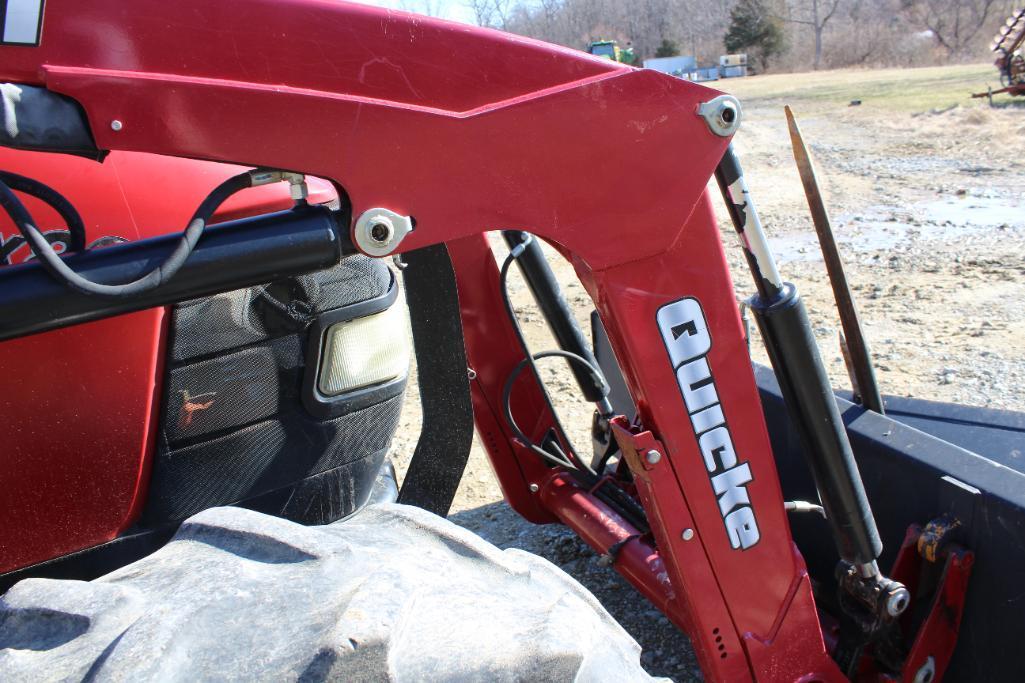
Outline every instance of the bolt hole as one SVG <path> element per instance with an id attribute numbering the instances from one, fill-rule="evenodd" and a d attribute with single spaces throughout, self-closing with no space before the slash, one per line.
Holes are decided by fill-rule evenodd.
<path id="1" fill-rule="evenodd" d="M 723 644 L 719 644 L 718 646 L 718 650 L 722 652 L 723 651 L 725 650 L 725 645 Z"/>
<path id="2" fill-rule="evenodd" d="M 717 635 L 720 633 L 720 629 L 717 627 L 712 630 L 713 635 Z"/>
<path id="3" fill-rule="evenodd" d="M 722 122 L 727 125 L 731 125 L 736 119 L 737 111 L 732 107 L 727 106 L 722 109 L 720 113 L 720 117 Z"/>
<path id="4" fill-rule="evenodd" d="M 376 242 L 383 244 L 389 242 L 391 231 L 388 226 L 382 223 L 376 223 L 370 226 L 370 237 Z"/>
<path id="5" fill-rule="evenodd" d="M 726 652 L 722 652 L 720 655 L 721 660 L 722 659 L 726 659 L 727 658 L 727 654 Z"/>
<path id="6" fill-rule="evenodd" d="M 715 642 L 720 643 L 722 642 L 722 636 L 720 635 L 715 637 Z"/>

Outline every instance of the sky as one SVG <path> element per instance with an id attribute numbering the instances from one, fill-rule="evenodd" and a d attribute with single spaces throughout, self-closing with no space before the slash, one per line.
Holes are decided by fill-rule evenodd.
<path id="1" fill-rule="evenodd" d="M 474 14 L 464 0 L 353 0 L 365 4 L 428 14 L 442 18 L 472 24 L 476 24 Z"/>

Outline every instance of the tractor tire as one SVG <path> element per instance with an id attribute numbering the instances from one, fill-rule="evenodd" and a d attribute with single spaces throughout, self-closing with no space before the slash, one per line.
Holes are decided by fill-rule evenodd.
<path id="1" fill-rule="evenodd" d="M 152 680 L 449 681 L 652 681 L 639 665 L 640 647 L 580 584 L 546 560 L 516 549 L 501 551 L 463 528 L 417 508 L 393 504 L 371 505 L 343 521 L 312 528 L 240 508 L 212 508 L 185 520 L 173 540 L 154 554 L 91 582 L 31 578 L 16 584 L 0 601 L 0 668 L 6 681 Z"/>

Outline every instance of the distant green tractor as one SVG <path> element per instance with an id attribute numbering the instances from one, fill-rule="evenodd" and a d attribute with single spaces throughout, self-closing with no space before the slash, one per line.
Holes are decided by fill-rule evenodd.
<path id="1" fill-rule="evenodd" d="M 617 41 L 613 40 L 599 40 L 590 43 L 587 51 L 591 54 L 596 56 L 606 58 L 618 62 L 633 65 L 637 60 L 637 56 L 629 42 L 625 48 L 620 48 Z"/>

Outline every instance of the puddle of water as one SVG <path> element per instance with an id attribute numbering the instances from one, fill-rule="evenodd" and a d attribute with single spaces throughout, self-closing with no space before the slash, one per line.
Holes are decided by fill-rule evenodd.
<path id="1" fill-rule="evenodd" d="M 841 252 L 859 252 L 892 251 L 911 246 L 920 240 L 950 240 L 995 230 L 1025 231 L 1025 199 L 1010 201 L 1000 198 L 977 196 L 950 198 L 921 203 L 895 212 L 893 207 L 872 207 L 861 216 L 841 215 L 833 227 Z M 770 239 L 770 246 L 777 259 L 782 262 L 822 260 L 816 236 L 812 233 L 782 236 Z"/>
<path id="2" fill-rule="evenodd" d="M 948 199 L 925 203 L 921 206 L 928 220 L 944 223 L 948 222 L 961 226 L 973 225 L 984 227 L 998 227 L 1005 224 L 1013 228 L 1022 228 L 1025 224 L 1025 198 L 1014 204 L 991 197 L 967 197 L 963 199 Z"/>

